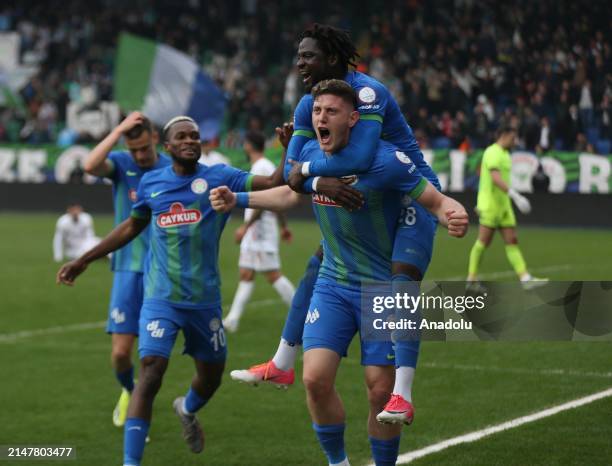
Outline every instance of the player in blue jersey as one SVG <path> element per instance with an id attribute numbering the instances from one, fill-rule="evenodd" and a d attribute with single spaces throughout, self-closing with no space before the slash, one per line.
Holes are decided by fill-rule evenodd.
<path id="1" fill-rule="evenodd" d="M 257 176 L 223 165 L 206 166 L 198 163 L 201 149 L 198 127 L 190 117 L 177 117 L 169 122 L 164 129 L 165 150 L 172 156 L 172 165 L 146 174 L 142 178 L 130 216 L 96 246 L 79 258 L 63 266 L 58 272 L 57 282 L 69 285 L 84 271 L 89 263 L 124 246 L 136 238 L 150 225 L 150 244 L 144 271 L 144 296 L 139 325 L 139 353 L 141 361 L 139 380 L 133 391 L 124 428 L 124 465 L 129 466 L 139 465 L 143 454 L 145 440 L 150 424 L 153 402 L 160 387 L 178 331 L 182 329 L 185 339 L 184 352 L 194 358 L 196 373 L 186 396 L 177 398 L 173 406 L 182 423 L 184 437 L 193 452 L 201 452 L 204 444 L 203 432 L 194 414 L 207 403 L 220 384 L 226 357 L 226 344 L 221 321 L 221 301 L 218 265 L 219 239 L 228 217 L 212 211 L 207 192 L 216 186 L 227 185 L 237 190 L 264 189 L 277 185 L 283 180 L 281 170 L 269 177 Z"/>
<path id="2" fill-rule="evenodd" d="M 384 85 L 367 75 L 349 69 L 359 56 L 347 32 L 330 26 L 315 24 L 302 34 L 298 50 L 297 66 L 307 92 L 322 79 L 341 79 L 350 84 L 357 93 L 360 118 L 352 132 L 348 145 L 332 157 L 295 165 L 289 177 L 289 159 L 298 159 L 302 147 L 315 136 L 311 117 L 313 101 L 311 94 L 306 94 L 300 101 L 294 113 L 294 134 L 289 145 L 285 173 L 291 186 L 299 192 L 313 192 L 313 182 L 321 181 L 317 176 L 343 176 L 362 172 L 370 166 L 380 137 L 393 143 L 413 161 L 420 173 L 439 190 L 440 186 L 436 175 L 424 159 L 411 129 L 401 112 L 399 106 Z M 398 291 L 409 281 L 421 281 L 431 260 L 437 222 L 422 206 L 406 197 L 398 228 L 393 252 L 392 279 Z M 264 381 L 275 383 L 292 380 L 297 345 L 301 344 L 302 329 L 320 260 L 320 250 L 310 260 L 306 275 L 301 282 L 287 317 L 280 344 L 272 360 L 246 370 L 232 371 L 232 378 L 253 383 Z M 396 350 L 397 376 L 392 398 L 380 417 L 381 421 L 411 423 L 413 415 L 412 387 L 419 350 L 419 341 L 399 341 Z"/>
<path id="3" fill-rule="evenodd" d="M 89 174 L 110 179 L 113 185 L 114 223 L 118 225 L 129 217 L 136 195 L 137 187 L 143 175 L 151 170 L 167 166 L 172 162 L 168 157 L 157 152 L 158 135 L 148 119 L 141 112 L 134 112 L 129 115 L 102 141 L 90 153 L 84 163 L 84 169 Z M 147 229 L 136 239 L 114 253 L 112 257 L 113 284 L 108 312 L 107 332 L 111 334 L 111 361 L 116 377 L 122 388 L 120 397 L 113 412 L 113 423 L 119 427 L 124 426 L 130 395 L 134 387 L 134 379 L 132 359 L 132 351 L 138 332 L 138 323 L 142 301 L 142 280 L 145 256 L 148 249 L 149 233 Z M 112 151 L 122 136 L 129 151 Z"/>
<path id="4" fill-rule="evenodd" d="M 460 204 L 441 193 L 421 175 L 409 157 L 392 144 L 380 140 L 369 169 L 356 177 L 352 185 L 364 195 L 365 207 L 352 211 L 341 209 L 333 200 L 319 194 L 312 194 L 313 207 L 324 239 L 323 260 L 309 307 L 303 334 L 304 360 L 303 378 L 314 429 L 331 465 L 348 465 L 343 438 L 345 416 L 341 401 L 334 387 L 335 377 L 339 364 L 356 332 L 361 334 L 361 360 L 364 367 L 370 407 L 368 429 L 373 457 L 377 465 L 396 464 L 401 426 L 377 423 L 376 417 L 389 398 L 394 384 L 393 344 L 388 337 L 385 341 L 364 340 L 361 331 L 363 285 L 369 282 L 388 282 L 391 278 L 391 263 L 397 224 L 402 205 L 401 199 L 407 193 L 435 215 L 453 236 L 463 236 L 467 229 L 467 214 Z M 318 141 L 308 141 L 301 151 L 300 160 L 314 162 L 347 147 L 351 128 L 358 122 L 359 114 L 355 109 L 356 98 L 352 86 L 341 80 L 321 81 L 314 89 L 313 123 Z M 231 195 L 224 187 L 210 192 L 214 208 L 231 207 L 240 198 L 241 204 L 277 210 L 291 206 L 285 193 L 279 195 L 283 188 L 261 193 Z"/>

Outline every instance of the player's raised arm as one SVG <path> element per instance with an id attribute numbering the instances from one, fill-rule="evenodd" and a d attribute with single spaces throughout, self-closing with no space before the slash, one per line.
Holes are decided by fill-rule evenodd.
<path id="1" fill-rule="evenodd" d="M 143 123 L 145 116 L 139 112 L 132 112 L 99 143 L 95 147 L 90 153 L 83 164 L 84 171 L 94 176 L 109 176 L 113 170 L 113 164 L 107 158 L 112 149 L 119 141 L 123 134 L 136 126 Z"/>
<path id="2" fill-rule="evenodd" d="M 115 251 L 123 246 L 139 235 L 147 226 L 149 222 L 150 218 L 137 218 L 132 216 L 127 219 L 116 227 L 93 248 L 88 251 L 79 258 L 65 264 L 58 271 L 56 277 L 56 283 L 72 286 L 75 280 L 87 267 L 90 263 Z"/>

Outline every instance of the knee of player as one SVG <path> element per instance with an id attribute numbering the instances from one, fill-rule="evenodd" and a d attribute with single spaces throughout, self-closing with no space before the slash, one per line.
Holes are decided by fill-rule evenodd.
<path id="1" fill-rule="evenodd" d="M 254 280 L 255 274 L 254 270 L 248 269 L 240 269 L 239 276 L 240 281 L 245 281 L 249 282 Z"/>
<path id="2" fill-rule="evenodd" d="M 389 400 L 391 393 L 392 389 L 392 385 L 385 383 L 380 383 L 368 388 L 367 392 L 368 396 L 368 400 L 369 404 L 377 410 L 386 404 Z"/>
<path id="3" fill-rule="evenodd" d="M 423 277 L 421 272 L 417 266 L 410 264 L 399 262 L 392 262 L 392 275 L 396 276 L 399 275 L 403 275 L 408 277 L 414 281 L 421 281 Z"/>
<path id="4" fill-rule="evenodd" d="M 269 272 L 266 273 L 266 279 L 270 284 L 274 284 L 281 276 L 280 272 L 277 270 Z"/>
<path id="5" fill-rule="evenodd" d="M 149 357 L 142 358 L 139 379 L 139 383 L 145 391 L 151 391 L 156 392 L 160 387 L 167 364 L 167 360 L 160 357 Z"/>
<path id="6" fill-rule="evenodd" d="M 305 388 L 309 395 L 315 402 L 317 398 L 322 398 L 328 395 L 333 391 L 333 380 L 329 380 L 325 378 L 318 376 L 315 374 L 310 374 L 304 371 L 303 378 L 302 377 Z"/>
<path id="7" fill-rule="evenodd" d="M 123 345 L 113 345 L 111 352 L 111 358 L 114 364 L 121 363 L 131 363 L 131 347 Z"/>

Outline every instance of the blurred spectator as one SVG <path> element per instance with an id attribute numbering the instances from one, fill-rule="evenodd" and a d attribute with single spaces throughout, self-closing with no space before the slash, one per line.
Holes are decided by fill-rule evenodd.
<path id="1" fill-rule="evenodd" d="M 541 162 L 539 162 L 537 170 L 533 176 L 532 181 L 533 191 L 537 193 L 547 193 L 549 189 L 550 183 L 550 178 L 545 172 L 543 166 Z"/>

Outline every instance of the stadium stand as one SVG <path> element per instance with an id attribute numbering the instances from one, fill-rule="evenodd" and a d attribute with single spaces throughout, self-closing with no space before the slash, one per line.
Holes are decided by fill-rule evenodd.
<path id="1" fill-rule="evenodd" d="M 113 100 L 113 61 L 118 34 L 123 30 L 164 42 L 193 56 L 230 95 L 224 130 L 224 145 L 237 145 L 244 130 L 269 130 L 289 115 L 302 90 L 292 66 L 297 39 L 302 28 L 315 20 L 349 28 L 362 56 L 359 67 L 385 83 L 395 95 L 423 148 L 484 148 L 501 121 L 520 126 L 520 146 L 540 153 L 552 149 L 610 153 L 610 103 L 612 80 L 609 20 L 612 8 L 608 2 L 528 1 L 507 2 L 458 0 L 429 2 L 414 0 L 355 2 L 294 1 L 281 3 L 265 0 L 185 1 L 163 0 L 130 3 L 129 11 L 117 0 L 39 2 L 26 0 L 0 10 L 0 31 L 17 31 L 21 39 L 20 61 L 39 65 L 39 71 L 12 101 L 0 110 L 0 142 L 52 143 L 62 137 L 68 102 L 80 99 L 88 92 L 99 100 Z M 322 12 L 315 19 L 310 11 Z"/>

